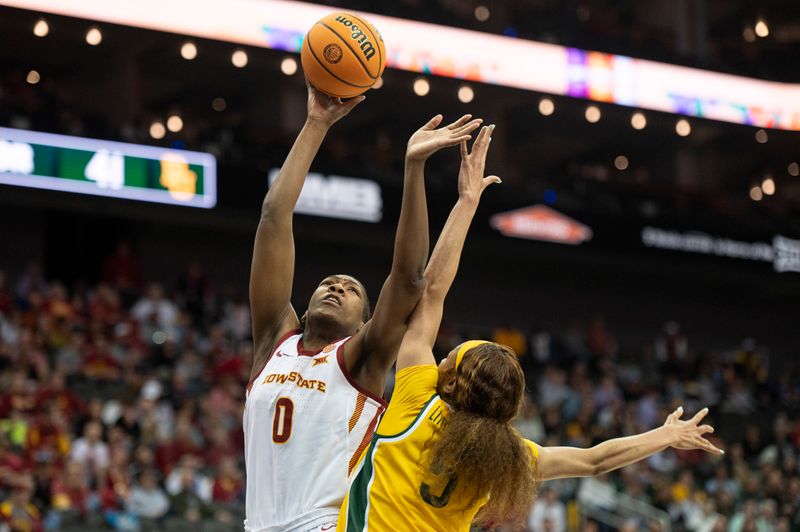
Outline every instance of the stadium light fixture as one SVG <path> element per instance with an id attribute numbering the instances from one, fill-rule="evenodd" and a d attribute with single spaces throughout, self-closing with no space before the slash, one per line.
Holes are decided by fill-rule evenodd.
<path id="1" fill-rule="evenodd" d="M 169 116 L 167 122 L 167 129 L 171 132 L 175 133 L 180 132 L 183 128 L 184 124 L 182 119 L 178 114 L 174 114 Z"/>
<path id="2" fill-rule="evenodd" d="M 213 110 L 217 112 L 221 112 L 225 110 L 227 106 L 227 103 L 225 99 L 220 97 L 215 97 L 212 101 L 211 105 Z"/>
<path id="3" fill-rule="evenodd" d="M 182 45 L 181 50 L 181 55 L 184 59 L 188 60 L 192 60 L 196 58 L 198 51 L 196 45 L 191 41 L 187 41 Z"/>
<path id="4" fill-rule="evenodd" d="M 549 116 L 553 114 L 555 110 L 555 106 L 553 100 L 549 98 L 542 98 L 539 103 L 538 109 L 541 114 L 545 116 Z"/>
<path id="5" fill-rule="evenodd" d="M 41 77 L 38 71 L 34 70 L 30 70 L 27 75 L 26 78 L 27 83 L 34 85 L 40 82 Z"/>
<path id="6" fill-rule="evenodd" d="M 414 82 L 413 89 L 416 95 L 421 96 L 425 96 L 429 93 L 430 89 L 430 85 L 428 81 L 423 78 L 417 78 Z"/>
<path id="7" fill-rule="evenodd" d="M 687 119 L 681 119 L 677 121 L 675 129 L 677 134 L 683 137 L 690 135 L 692 130 L 691 125 Z"/>
<path id="8" fill-rule="evenodd" d="M 166 133 L 165 125 L 159 121 L 156 121 L 151 124 L 149 131 L 151 137 L 157 140 L 163 139 Z"/>
<path id="9" fill-rule="evenodd" d="M 775 194 L 776 189 L 776 185 L 774 180 L 770 175 L 762 181 L 761 188 L 764 194 L 770 196 Z"/>
<path id="10" fill-rule="evenodd" d="M 755 26 L 755 33 L 758 37 L 763 38 L 767 37 L 769 34 L 769 27 L 764 19 L 759 19 Z"/>
<path id="11" fill-rule="evenodd" d="M 95 27 L 91 27 L 87 32 L 85 38 L 87 43 L 92 46 L 97 46 L 102 42 L 103 38 L 102 33 L 99 28 Z"/>
<path id="12" fill-rule="evenodd" d="M 39 19 L 34 26 L 33 32 L 35 36 L 40 37 L 44 37 L 48 35 L 49 31 L 49 25 L 45 19 Z"/>
<path id="13" fill-rule="evenodd" d="M 249 59 L 247 53 L 243 50 L 239 49 L 234 51 L 231 57 L 232 64 L 238 68 L 244 68 L 248 63 Z"/>
<path id="14" fill-rule="evenodd" d="M 282 73 L 288 76 L 294 75 L 297 72 L 298 68 L 297 62 L 294 58 L 290 57 L 285 57 L 281 62 L 281 69 Z"/>
<path id="15" fill-rule="evenodd" d="M 474 97 L 474 91 L 471 87 L 467 85 L 462 85 L 458 90 L 458 98 L 461 103 L 469 103 L 473 101 Z"/>

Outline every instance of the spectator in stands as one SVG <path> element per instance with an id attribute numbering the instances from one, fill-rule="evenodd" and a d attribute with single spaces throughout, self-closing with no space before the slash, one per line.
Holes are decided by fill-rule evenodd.
<path id="1" fill-rule="evenodd" d="M 91 421 L 85 425 L 83 437 L 76 440 L 73 445 L 70 454 L 70 459 L 75 462 L 85 467 L 87 474 L 92 478 L 97 479 L 101 478 L 110 465 L 110 456 L 108 446 L 102 439 L 103 431 L 102 425 L 96 421 Z"/>
<path id="2" fill-rule="evenodd" d="M 158 485 L 155 471 L 151 469 L 145 469 L 139 475 L 139 481 L 132 487 L 126 506 L 127 511 L 139 518 L 143 528 L 148 529 L 156 528 L 161 520 L 166 516 L 170 509 L 170 503 L 169 499 L 165 493 Z"/>
<path id="3" fill-rule="evenodd" d="M 142 340 L 149 344 L 155 341 L 153 334 L 159 332 L 166 334 L 163 340 L 156 343 L 162 343 L 169 337 L 174 337 L 179 313 L 178 307 L 165 297 L 161 284 L 153 283 L 149 287 L 145 296 L 137 301 L 131 309 L 131 314 L 138 322 L 141 328 Z"/>
<path id="4" fill-rule="evenodd" d="M 558 495 L 554 490 L 545 488 L 539 492 L 537 499 L 534 503 L 529 517 L 528 524 L 531 530 L 537 531 L 542 530 L 547 530 L 553 532 L 566 532 L 566 506 L 558 499 Z"/>
<path id="5" fill-rule="evenodd" d="M 42 523 L 41 514 L 39 510 L 31 501 L 34 490 L 34 481 L 30 474 L 25 474 L 21 476 L 17 485 L 12 491 L 11 497 L 4 501 L 0 505 L 0 518 L 10 530 L 24 532 L 40 532 L 42 529 Z"/>

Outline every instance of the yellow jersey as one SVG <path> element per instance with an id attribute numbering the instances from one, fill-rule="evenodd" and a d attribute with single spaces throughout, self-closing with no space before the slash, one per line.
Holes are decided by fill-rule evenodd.
<path id="1" fill-rule="evenodd" d="M 432 440 L 440 433 L 449 408 L 436 392 L 439 371 L 435 365 L 423 365 L 405 368 L 397 372 L 395 388 L 389 407 L 353 473 L 349 490 L 344 499 L 336 530 L 340 532 L 372 531 L 377 532 L 400 530 L 411 532 L 446 531 L 468 531 L 475 516 L 486 501 L 487 497 L 475 499 L 474 492 L 458 485 L 457 477 L 437 483 L 427 468 Z M 538 446 L 527 439 L 534 461 L 538 456 Z"/>

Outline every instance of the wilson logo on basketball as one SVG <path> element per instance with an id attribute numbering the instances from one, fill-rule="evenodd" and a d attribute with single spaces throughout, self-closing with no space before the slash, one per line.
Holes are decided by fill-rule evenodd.
<path id="1" fill-rule="evenodd" d="M 365 57 L 369 61 L 375 54 L 375 47 L 361 28 L 345 16 L 338 16 L 335 21 L 350 29 L 350 37 L 358 43 Z"/>
<path id="2" fill-rule="evenodd" d="M 323 55 L 328 62 L 334 64 L 338 63 L 342 58 L 343 55 L 341 47 L 335 44 L 330 44 L 325 47 L 323 51 Z"/>

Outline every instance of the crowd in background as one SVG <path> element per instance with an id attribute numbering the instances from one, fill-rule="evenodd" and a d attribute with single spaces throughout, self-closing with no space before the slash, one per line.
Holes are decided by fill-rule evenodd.
<path id="1" fill-rule="evenodd" d="M 191 263 L 173 286 L 145 284 L 135 257 L 124 244 L 105 260 L 98 284 L 69 286 L 47 278 L 36 264 L 14 280 L 0 272 L 0 523 L 0 529 L 21 531 L 86 529 L 147 530 L 241 530 L 244 480 L 241 422 L 251 358 L 249 309 L 245 298 L 220 295 L 197 263 Z M 545 445 L 588 446 L 611 437 L 648 430 L 662 424 L 668 412 L 682 404 L 688 413 L 710 406 L 715 444 L 726 449 L 725 457 L 671 450 L 602 478 L 545 482 L 530 515 L 530 530 L 562 531 L 579 524 L 578 516 L 613 512 L 627 496 L 666 512 L 674 530 L 754 532 L 800 530 L 800 425 L 796 418 L 800 393 L 789 374 L 771 375 L 766 351 L 748 338 L 739 347 L 697 354 L 677 323 L 669 323 L 642 349 L 629 350 L 600 316 L 584 324 L 577 321 L 556 332 L 442 326 L 435 351 L 441 356 L 467 337 L 480 336 L 510 345 L 520 354 L 530 393 L 517 423 L 523 435 Z M 627 517 L 624 530 L 658 529 L 652 520 Z M 590 518 L 580 525 L 586 530 L 605 530 Z"/>

